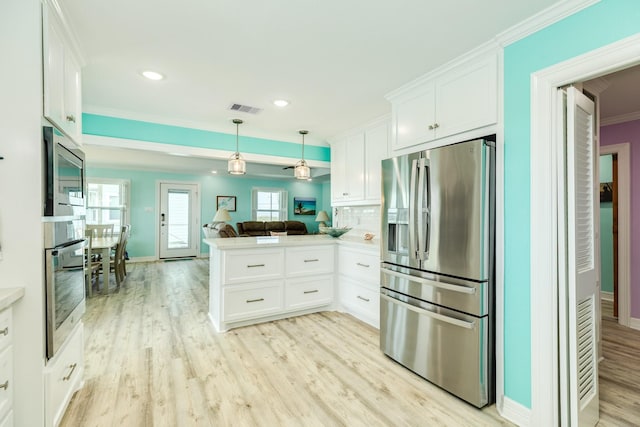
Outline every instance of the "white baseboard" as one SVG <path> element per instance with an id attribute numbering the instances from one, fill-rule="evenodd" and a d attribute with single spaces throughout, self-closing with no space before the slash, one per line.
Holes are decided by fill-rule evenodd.
<path id="1" fill-rule="evenodd" d="M 603 291 L 601 291 L 600 294 L 601 299 L 604 300 L 609 301 L 613 301 L 613 292 Z"/>
<path id="2" fill-rule="evenodd" d="M 157 261 L 157 258 L 154 256 L 150 256 L 146 257 L 133 257 L 129 260 L 128 261 L 133 263 L 144 262 L 150 262 Z"/>
<path id="3" fill-rule="evenodd" d="M 506 419 L 519 426 L 524 427 L 529 427 L 531 424 L 531 410 L 523 405 L 512 400 L 507 397 L 503 397 L 502 402 L 502 408 L 498 407 L 498 411 L 501 416 Z"/>
<path id="4" fill-rule="evenodd" d="M 629 327 L 636 330 L 640 330 L 640 319 L 630 317 L 629 320 Z"/>

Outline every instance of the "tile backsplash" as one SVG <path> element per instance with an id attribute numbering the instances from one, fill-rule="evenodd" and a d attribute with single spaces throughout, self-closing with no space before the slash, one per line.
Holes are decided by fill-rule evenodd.
<path id="1" fill-rule="evenodd" d="M 333 207 L 332 224 L 335 227 L 352 227 L 350 235 L 354 235 L 367 233 L 371 233 L 375 234 L 375 240 L 380 237 L 380 205 L 374 205 L 372 206 Z"/>

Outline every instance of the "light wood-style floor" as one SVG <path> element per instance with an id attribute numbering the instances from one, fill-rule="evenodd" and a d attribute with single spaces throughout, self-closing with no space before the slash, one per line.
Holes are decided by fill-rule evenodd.
<path id="1" fill-rule="evenodd" d="M 194 260 L 159 263 L 128 264 L 130 273 L 123 287 L 112 295 L 90 298 L 85 319 L 85 385 L 74 396 L 60 426 L 322 426 L 477 426 L 510 425 L 498 416 L 494 406 L 480 411 L 425 381 L 384 356 L 378 348 L 378 331 L 346 314 L 327 312 L 237 329 L 223 334 L 214 333 L 207 316 L 208 296 L 208 260 Z"/>
<path id="2" fill-rule="evenodd" d="M 603 359 L 599 364 L 600 418 L 599 426 L 640 426 L 640 331 L 621 326 L 613 316 L 612 302 L 602 301 L 602 321 Z"/>

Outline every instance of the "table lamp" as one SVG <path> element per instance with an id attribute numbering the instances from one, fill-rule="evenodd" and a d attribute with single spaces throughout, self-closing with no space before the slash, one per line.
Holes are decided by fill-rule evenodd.
<path id="1" fill-rule="evenodd" d="M 227 209 L 223 208 L 222 208 L 218 210 L 217 211 L 212 221 L 212 228 L 217 229 L 223 224 L 226 222 L 231 220 L 230 214 L 229 213 Z"/>
<path id="2" fill-rule="evenodd" d="M 315 221 L 318 221 L 320 227 L 326 227 L 326 221 L 329 221 L 330 219 L 328 216 L 327 212 L 323 210 L 319 211 L 316 218 L 315 217 Z"/>

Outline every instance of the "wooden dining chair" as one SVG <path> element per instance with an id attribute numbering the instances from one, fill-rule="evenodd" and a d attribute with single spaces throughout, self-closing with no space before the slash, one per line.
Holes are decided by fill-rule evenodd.
<path id="1" fill-rule="evenodd" d="M 115 254 L 112 256 L 110 264 L 110 271 L 113 271 L 115 275 L 117 287 L 119 288 L 122 283 L 125 279 L 126 275 L 125 254 L 126 250 L 126 246 L 129 234 L 130 226 L 126 225 L 121 227 L 121 231 L 119 240 L 115 250 Z"/>
<path id="2" fill-rule="evenodd" d="M 113 236 L 114 224 L 87 224 L 85 229 L 92 232 L 94 237 L 109 237 Z"/>
<path id="3" fill-rule="evenodd" d="M 85 236 L 87 240 L 87 245 L 85 251 L 84 261 L 85 265 L 85 289 L 87 297 L 91 297 L 92 295 L 94 280 L 97 288 L 99 280 L 101 267 L 101 262 L 93 259 L 92 248 L 93 232 L 88 230 L 85 231 Z"/>

